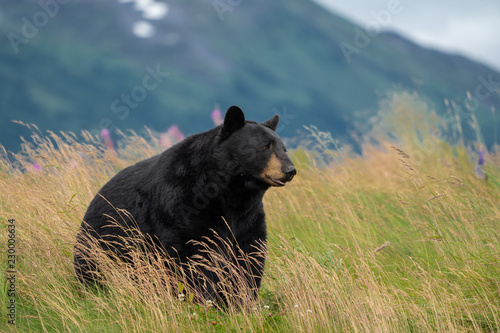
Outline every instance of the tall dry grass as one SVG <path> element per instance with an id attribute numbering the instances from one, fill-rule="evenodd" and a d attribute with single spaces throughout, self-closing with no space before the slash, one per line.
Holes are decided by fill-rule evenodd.
<path id="1" fill-rule="evenodd" d="M 94 136 L 84 132 L 81 138 L 69 133 L 50 133 L 43 135 L 36 130 L 19 155 L 3 152 L 0 162 L 1 245 L 6 247 L 8 219 L 15 219 L 17 235 L 17 326 L 5 325 L 6 330 L 24 332 L 32 331 L 189 332 L 336 332 L 494 332 L 500 330 L 500 161 L 497 154 L 489 153 L 485 170 L 489 180 L 476 178 L 474 146 L 468 147 L 461 142 L 451 146 L 445 139 L 453 134 L 452 126 L 440 122 L 419 98 L 408 94 L 390 96 L 381 107 L 385 112 L 363 145 L 363 156 L 330 150 L 317 152 L 297 149 L 292 156 L 298 171 L 297 177 L 283 189 L 270 189 L 265 197 L 269 239 L 265 274 L 258 302 L 246 308 L 222 311 L 209 303 L 191 301 L 190 292 L 181 275 L 164 273 L 161 257 L 137 256 L 134 268 L 103 259 L 108 289 L 87 289 L 78 282 L 73 272 L 72 253 L 76 234 L 87 206 L 100 187 L 123 167 L 160 152 L 153 135 L 146 139 L 131 133 L 121 135 L 118 153 L 106 150 Z M 325 155 L 334 162 L 327 165 L 317 163 Z M 2 290 L 2 304 L 8 304 L 7 292 Z M 249 292 L 240 286 L 241 293 Z"/>

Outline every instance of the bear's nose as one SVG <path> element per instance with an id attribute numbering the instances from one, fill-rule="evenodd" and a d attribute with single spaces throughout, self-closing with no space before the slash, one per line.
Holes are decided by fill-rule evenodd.
<path id="1" fill-rule="evenodd" d="M 293 165 L 289 165 L 291 166 L 286 167 L 284 171 L 288 179 L 288 181 L 292 180 L 293 178 L 296 174 L 296 169 Z"/>

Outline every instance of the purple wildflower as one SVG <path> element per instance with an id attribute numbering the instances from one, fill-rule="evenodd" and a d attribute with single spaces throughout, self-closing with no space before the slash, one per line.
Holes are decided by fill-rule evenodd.
<path id="1" fill-rule="evenodd" d="M 177 125 L 173 125 L 168 128 L 167 132 L 165 132 L 160 135 L 159 142 L 160 146 L 164 148 L 169 148 L 171 145 L 184 139 L 184 135 Z"/>
<path id="2" fill-rule="evenodd" d="M 211 118 L 216 126 L 221 125 L 223 122 L 222 113 L 217 107 L 212 111 L 211 116 Z"/>
<path id="3" fill-rule="evenodd" d="M 159 144 L 162 148 L 166 149 L 172 146 L 172 140 L 170 136 L 167 132 L 163 132 L 165 133 L 161 133 L 159 140 Z"/>
<path id="4" fill-rule="evenodd" d="M 484 179 L 486 175 L 485 174 L 482 169 L 486 162 L 485 155 L 486 155 L 486 151 L 484 149 L 480 149 L 478 153 L 478 160 L 477 162 L 475 172 L 476 170 L 476 176 L 479 178 Z"/>
<path id="5" fill-rule="evenodd" d="M 171 125 L 167 131 L 167 132 L 170 136 L 178 142 L 184 139 L 184 135 L 177 125 Z"/>
<path id="6" fill-rule="evenodd" d="M 115 147 L 111 137 L 110 131 L 106 128 L 103 128 L 101 131 L 101 137 L 103 140 L 106 147 L 110 150 L 115 151 Z"/>
<path id="7" fill-rule="evenodd" d="M 41 173 L 42 169 L 42 167 L 37 163 L 33 163 L 32 167 L 33 169 L 33 173 L 37 174 Z"/>

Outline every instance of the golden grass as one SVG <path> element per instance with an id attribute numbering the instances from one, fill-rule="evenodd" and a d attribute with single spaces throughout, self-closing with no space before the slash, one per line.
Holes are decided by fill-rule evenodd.
<path id="1" fill-rule="evenodd" d="M 292 153 L 299 174 L 285 188 L 269 190 L 265 197 L 269 239 L 266 269 L 258 303 L 244 310 L 221 311 L 211 305 L 190 303 L 189 292 L 182 302 L 177 296 L 183 280 L 159 270 L 161 259 L 147 260 L 137 256 L 135 279 L 126 278 L 131 269 L 108 260 L 105 272 L 109 287 L 104 290 L 89 290 L 80 285 L 73 272 L 72 253 L 76 234 L 87 206 L 94 195 L 109 178 L 125 166 L 158 153 L 160 149 L 151 138 L 146 139 L 133 134 L 122 134 L 119 152 L 108 151 L 90 133 L 82 133 L 83 141 L 70 133 L 33 134 L 20 154 L 2 153 L 0 160 L 0 204 L 2 223 L 0 238 L 3 247 L 7 242 L 7 219 L 15 219 L 17 247 L 16 326 L 8 325 L 10 331 L 137 332 L 336 332 L 492 332 L 500 330 L 500 160 L 497 154 L 489 153 L 485 170 L 489 176 L 488 181 L 476 178 L 471 150 L 462 145 L 451 146 L 443 140 L 443 135 L 435 135 L 437 120 L 419 99 L 407 94 L 391 96 L 384 108 L 391 111 L 371 133 L 377 143 L 363 144 L 363 156 L 328 152 L 336 162 L 326 166 L 316 165 L 317 153 L 299 149 Z M 7 290 L 2 291 L 2 304 L 8 304 Z M 6 306 L 2 306 L 2 318 L 6 318 Z M 33 162 L 42 166 L 41 170 L 34 169 Z M 1 262 L 6 263 L 5 250 Z"/>

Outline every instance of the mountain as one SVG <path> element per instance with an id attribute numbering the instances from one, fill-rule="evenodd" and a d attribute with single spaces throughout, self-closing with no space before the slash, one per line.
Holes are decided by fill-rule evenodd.
<path id="1" fill-rule="evenodd" d="M 52 0 L 40 1 L 17 0 L 3 3 L 0 9 L 0 32 L 2 36 L 0 51 L 0 143 L 11 150 L 19 150 L 19 136 L 29 133 L 22 126 L 12 123 L 13 119 L 35 124 L 42 130 L 90 130 L 96 133 L 103 127 L 139 130 L 145 126 L 160 131 L 175 123 L 188 134 L 211 129 L 210 112 L 217 103 L 224 111 L 229 105 L 238 104 L 252 120 L 264 121 L 278 111 L 283 117 L 280 136 L 293 136 L 306 125 L 313 124 L 341 139 L 348 140 L 349 133 L 357 131 L 355 123 L 364 122 L 377 111 L 379 99 L 391 88 L 414 90 L 426 97 L 440 115 L 445 113 L 444 99 L 452 100 L 463 109 L 467 90 L 472 94 L 475 109 L 487 143 L 493 144 L 493 128 L 500 128 L 500 116 L 494 125 L 490 108 L 499 109 L 499 97 L 493 92 L 500 87 L 500 74 L 492 69 L 462 57 L 421 47 L 393 33 L 366 30 L 324 9 L 312 1 L 297 0 L 247 1 L 200 0 L 193 2 L 179 1 Z M 148 4 L 160 10 L 147 10 Z"/>

